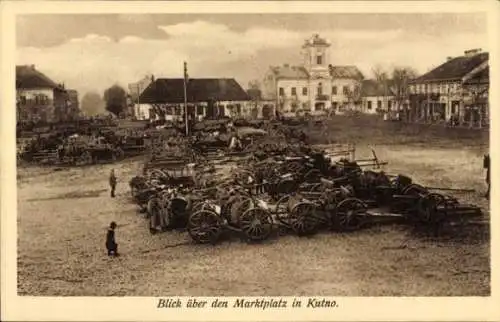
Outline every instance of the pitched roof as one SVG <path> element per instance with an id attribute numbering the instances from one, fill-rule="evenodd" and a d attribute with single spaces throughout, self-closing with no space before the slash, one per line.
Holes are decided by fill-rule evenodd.
<path id="1" fill-rule="evenodd" d="M 381 84 L 375 80 L 371 79 L 367 80 L 363 80 L 362 82 L 361 89 L 361 96 L 365 97 L 370 96 L 385 96 L 386 94 L 385 90 L 382 84 Z M 395 84 L 394 80 L 387 80 L 387 95 L 394 95 L 393 88 Z"/>
<path id="2" fill-rule="evenodd" d="M 356 66 L 351 65 L 345 66 L 336 66 L 330 65 L 329 67 L 330 75 L 334 78 L 340 78 L 359 79 L 363 79 L 364 77 L 363 75 Z"/>
<path id="3" fill-rule="evenodd" d="M 444 63 L 427 73 L 415 79 L 413 82 L 427 82 L 431 81 L 454 80 L 460 79 L 477 67 L 481 64 L 489 59 L 489 55 L 486 51 L 486 53 L 479 53 L 475 55 L 469 56 L 461 56 L 453 58 Z"/>
<path id="4" fill-rule="evenodd" d="M 281 66 L 274 66 L 270 68 L 271 70 L 274 74 L 277 79 L 308 79 L 309 75 L 307 71 L 304 67 L 300 66 L 294 66 L 285 65 Z"/>
<path id="5" fill-rule="evenodd" d="M 464 83 L 469 85 L 470 84 L 478 84 L 476 83 L 484 84 L 488 84 L 489 82 L 489 65 L 488 68 L 483 69 L 475 74 L 470 78 L 465 81 Z"/>
<path id="6" fill-rule="evenodd" d="M 56 83 L 48 77 L 39 71 L 33 66 L 21 65 L 16 67 L 16 89 L 24 89 L 45 88 L 49 88 L 53 89 L 58 88 L 62 87 Z"/>
<path id="7" fill-rule="evenodd" d="M 248 95 L 234 79 L 190 79 L 187 86 L 187 98 L 188 102 L 206 102 L 210 100 L 227 101 L 243 101 L 250 100 Z M 184 80 L 181 78 L 161 78 L 156 80 L 145 89 L 140 96 L 141 103 L 153 104 L 170 103 L 180 104 L 184 102 Z"/>
<path id="8" fill-rule="evenodd" d="M 319 34 L 315 34 L 310 38 L 305 40 L 303 47 L 319 45 L 322 46 L 328 46 L 330 45 L 327 41 L 326 39 L 320 37 Z"/>

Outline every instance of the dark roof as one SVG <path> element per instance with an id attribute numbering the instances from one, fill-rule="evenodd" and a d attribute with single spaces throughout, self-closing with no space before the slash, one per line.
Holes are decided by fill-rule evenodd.
<path id="1" fill-rule="evenodd" d="M 339 78 L 358 79 L 363 79 L 364 77 L 363 75 L 356 66 L 336 66 L 330 65 L 329 67 L 330 75 L 334 78 Z"/>
<path id="2" fill-rule="evenodd" d="M 479 83 L 481 84 L 485 84 L 489 83 L 489 65 L 488 68 L 483 69 L 475 74 L 464 82 L 466 84 L 475 84 Z"/>
<path id="3" fill-rule="evenodd" d="M 278 66 L 270 67 L 271 71 L 275 74 L 276 79 L 308 79 L 309 75 L 307 71 L 304 67 L 300 66 L 293 66 L 286 65 L 282 66 Z"/>
<path id="4" fill-rule="evenodd" d="M 206 102 L 211 100 L 222 101 L 246 101 L 251 99 L 240 85 L 233 79 L 189 79 L 187 87 L 187 98 L 188 102 Z M 179 104 L 184 102 L 184 80 L 181 78 L 171 79 L 161 78 L 156 80 L 145 89 L 140 96 L 141 103 L 146 103 L 150 104 L 159 103 L 172 103 Z"/>
<path id="5" fill-rule="evenodd" d="M 386 96 L 385 91 L 383 85 L 376 81 L 377 80 L 370 79 L 368 80 L 364 80 L 362 81 L 361 90 L 361 96 L 365 97 L 370 96 Z M 395 82 L 392 80 L 387 80 L 387 95 L 394 95 L 393 90 L 394 85 L 395 87 Z"/>
<path id="6" fill-rule="evenodd" d="M 432 81 L 453 80 L 461 79 L 463 77 L 481 64 L 489 59 L 489 55 L 486 51 L 486 53 L 479 53 L 475 55 L 471 56 L 462 56 L 451 59 L 436 68 L 425 74 L 415 79 L 413 82 L 428 82 Z"/>
<path id="7" fill-rule="evenodd" d="M 34 66 L 22 65 L 16 67 L 16 89 L 24 89 L 45 88 L 49 88 L 53 89 L 57 88 L 61 89 L 61 86 L 42 73 L 36 70 Z"/>

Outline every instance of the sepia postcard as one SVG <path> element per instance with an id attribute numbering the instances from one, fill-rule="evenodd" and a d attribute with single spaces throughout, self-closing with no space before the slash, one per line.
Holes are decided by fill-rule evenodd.
<path id="1" fill-rule="evenodd" d="M 490 181 L 497 176 L 498 128 L 500 97 L 500 2 L 496 1 L 94 1 L 2 1 L 1 8 L 1 245 L 1 321 L 276 321 L 500 321 L 498 219 L 493 215 L 500 192 Z"/>

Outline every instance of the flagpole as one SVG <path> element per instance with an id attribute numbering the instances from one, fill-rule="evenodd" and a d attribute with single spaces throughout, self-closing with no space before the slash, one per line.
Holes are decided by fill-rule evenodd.
<path id="1" fill-rule="evenodd" d="M 189 135 L 188 118 L 187 98 L 187 64 L 188 63 L 184 62 L 184 106 L 185 126 L 185 133 L 187 137 Z"/>

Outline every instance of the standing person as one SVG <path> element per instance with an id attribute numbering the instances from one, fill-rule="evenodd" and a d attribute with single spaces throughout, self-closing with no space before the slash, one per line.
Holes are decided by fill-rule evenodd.
<path id="1" fill-rule="evenodd" d="M 108 256 L 119 256 L 117 249 L 118 245 L 115 240 L 115 229 L 117 225 L 115 222 L 111 222 L 110 226 L 107 232 L 106 241 L 106 248 L 108 252 Z"/>
<path id="2" fill-rule="evenodd" d="M 483 163 L 483 168 L 487 169 L 486 170 L 486 178 L 485 180 L 488 187 L 487 186 L 487 191 L 485 195 L 485 198 L 489 200 L 490 196 L 490 158 L 489 153 L 485 155 L 484 154 Z"/>
<path id="3" fill-rule="evenodd" d="M 117 179 L 115 175 L 114 169 L 112 169 L 110 175 L 109 179 L 109 183 L 111 188 L 111 197 L 114 198 L 115 196 L 115 192 L 117 181 Z"/>

